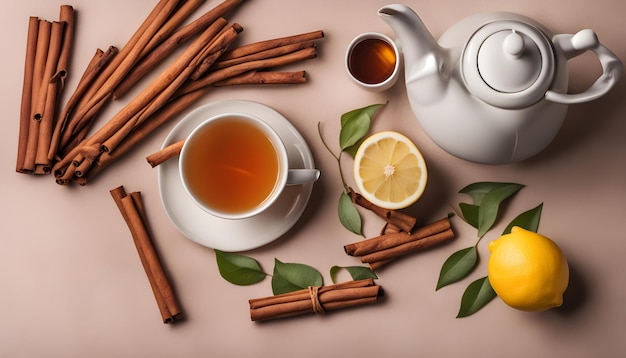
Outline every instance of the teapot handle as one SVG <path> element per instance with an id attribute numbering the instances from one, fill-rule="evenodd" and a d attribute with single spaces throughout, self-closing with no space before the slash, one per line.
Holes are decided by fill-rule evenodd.
<path id="1" fill-rule="evenodd" d="M 593 51 L 598 58 L 602 67 L 603 73 L 588 89 L 581 93 L 575 94 L 560 93 L 552 90 L 548 90 L 545 95 L 546 99 L 553 102 L 565 104 L 570 104 L 586 102 L 599 98 L 608 92 L 619 80 L 623 72 L 623 64 L 616 55 L 603 45 L 599 41 L 594 31 L 589 29 L 584 29 L 575 34 L 562 34 L 554 36 L 553 41 L 556 47 L 562 50 L 565 56 L 569 59 L 579 55 L 588 50 Z"/>

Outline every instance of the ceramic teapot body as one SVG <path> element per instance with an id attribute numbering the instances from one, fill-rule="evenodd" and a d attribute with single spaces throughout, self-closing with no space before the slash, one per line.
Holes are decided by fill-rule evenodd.
<path id="1" fill-rule="evenodd" d="M 533 20 L 517 14 L 501 12 L 475 15 L 456 24 L 435 41 L 415 12 L 404 5 L 389 5 L 379 9 L 379 14 L 395 31 L 397 44 L 403 52 L 407 93 L 411 107 L 421 127 L 432 140 L 447 152 L 466 160 L 489 164 L 501 164 L 523 160 L 541 151 L 554 139 L 562 124 L 569 104 L 588 101 L 602 96 L 613 87 L 623 72 L 623 66 L 617 57 L 597 41 L 592 30 L 584 30 L 574 35 L 553 35 Z M 597 54 L 603 68 L 603 75 L 586 91 L 579 94 L 567 94 L 568 80 L 567 60 L 587 50 L 592 50 Z"/>

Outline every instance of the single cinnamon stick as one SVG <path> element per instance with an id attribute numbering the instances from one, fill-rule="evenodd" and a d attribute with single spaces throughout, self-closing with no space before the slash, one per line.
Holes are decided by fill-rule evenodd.
<path id="1" fill-rule="evenodd" d="M 410 241 L 400 245 L 374 252 L 361 256 L 361 262 L 366 263 L 370 263 L 391 260 L 415 252 L 437 245 L 438 245 L 453 239 L 454 234 L 451 228 L 447 230 L 415 241 Z"/>
<path id="2" fill-rule="evenodd" d="M 42 86 L 45 81 L 44 76 L 50 41 L 52 23 L 49 21 L 41 19 L 39 22 L 37 40 L 37 44 L 33 78 L 32 98 L 31 109 L 31 118 L 34 118 L 37 108 L 37 104 L 39 100 L 39 92 Z"/>
<path id="3" fill-rule="evenodd" d="M 118 86 L 114 89 L 114 99 L 120 98 L 141 79 L 165 58 L 169 55 L 181 45 L 192 37 L 205 30 L 208 26 L 217 21 L 223 23 L 222 27 L 226 25 L 226 19 L 218 19 L 223 15 L 237 7 L 244 0 L 226 0 L 192 22 L 181 28 L 148 53 L 144 55 L 143 59 L 132 69 Z"/>
<path id="4" fill-rule="evenodd" d="M 449 230 L 451 226 L 448 218 L 447 217 L 414 230 L 411 234 L 403 231 L 392 233 L 386 233 L 379 236 L 349 244 L 344 246 L 344 249 L 347 254 L 353 256 L 363 256 L 378 251 L 384 250 L 410 242 L 419 240 Z"/>
<path id="5" fill-rule="evenodd" d="M 305 71 L 284 72 L 264 71 L 251 71 L 241 75 L 229 78 L 225 80 L 217 82 L 212 86 L 216 87 L 220 87 L 236 85 L 248 85 L 271 84 L 296 84 L 305 83 L 307 80 L 305 76 L 306 75 Z"/>
<path id="6" fill-rule="evenodd" d="M 39 120 L 35 120 L 35 116 L 40 98 L 40 91 L 44 82 L 44 76 L 50 40 L 50 36 L 52 24 L 46 20 L 39 20 L 35 61 L 33 69 L 33 78 L 31 92 L 31 108 L 27 142 L 23 165 L 24 172 L 33 172 L 36 168 L 35 160 L 36 160 L 40 124 Z"/>
<path id="7" fill-rule="evenodd" d="M 184 139 L 169 145 L 154 153 L 146 157 L 147 161 L 150 165 L 153 168 L 174 157 L 179 155 L 181 151 L 185 141 Z"/>
<path id="8" fill-rule="evenodd" d="M 37 44 L 37 40 L 39 28 L 39 19 L 36 17 L 30 17 L 28 26 L 24 74 L 20 112 L 20 122 L 19 129 L 18 146 L 16 164 L 16 172 L 25 172 L 24 163 L 26 153 L 29 134 L 29 129 L 31 118 L 31 109 L 33 81 L 33 77 Z"/>
<path id="9" fill-rule="evenodd" d="M 46 100 L 46 104 L 40 123 L 37 150 L 37 154 L 35 159 L 35 163 L 42 166 L 43 173 L 49 173 L 51 170 L 51 161 L 48 157 L 49 150 L 53 134 L 55 121 L 56 107 L 58 99 L 58 93 L 60 89 L 60 77 L 55 77 L 48 85 Z"/>
<path id="10" fill-rule="evenodd" d="M 371 211 L 388 222 L 392 223 L 400 228 L 404 231 L 410 233 L 415 225 L 416 223 L 416 218 L 398 211 L 396 210 L 391 210 L 382 208 L 372 203 L 366 199 L 360 194 L 355 192 L 352 188 L 349 188 L 349 193 L 353 202 L 354 203 L 362 207 Z"/>
<path id="11" fill-rule="evenodd" d="M 61 5 L 60 10 L 59 21 L 64 24 L 63 29 L 63 42 L 58 62 L 57 71 L 60 82 L 60 91 L 64 88 L 69 71 L 69 64 L 71 57 L 71 49 L 74 41 L 75 21 L 74 10 L 72 6 L 68 5 Z"/>
<path id="12" fill-rule="evenodd" d="M 305 289 L 280 295 L 249 300 L 251 321 L 258 321 L 288 317 L 308 313 L 322 313 L 358 305 L 376 303 L 383 294 L 382 288 L 376 285 L 372 279 L 364 279 L 311 289 Z"/>
<path id="13" fill-rule="evenodd" d="M 175 296 L 171 285 L 160 260 L 146 225 L 145 211 L 141 199 L 140 192 L 134 192 L 127 195 L 122 185 L 110 191 L 110 193 L 119 209 L 132 235 L 139 256 L 153 291 L 160 312 L 164 323 L 172 323 L 182 317 L 182 310 Z"/>

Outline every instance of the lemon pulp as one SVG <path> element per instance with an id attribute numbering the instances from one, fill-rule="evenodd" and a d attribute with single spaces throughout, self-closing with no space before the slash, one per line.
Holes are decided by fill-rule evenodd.
<path id="1" fill-rule="evenodd" d="M 383 131 L 375 134 L 367 138 L 360 146 L 355 156 L 354 171 L 355 181 L 360 192 L 369 201 L 381 207 L 389 209 L 398 209 L 407 207 L 417 201 L 424 191 L 427 180 L 427 171 L 423 157 L 413 142 L 405 136 L 397 132 L 389 131 Z"/>

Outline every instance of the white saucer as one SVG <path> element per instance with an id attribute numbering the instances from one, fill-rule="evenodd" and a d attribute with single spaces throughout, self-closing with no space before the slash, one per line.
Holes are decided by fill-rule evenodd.
<path id="1" fill-rule="evenodd" d="M 158 166 L 158 178 L 161 200 L 168 216 L 177 229 L 189 239 L 207 247 L 230 252 L 250 250 L 268 244 L 281 236 L 295 224 L 302 214 L 308 202 L 312 189 L 313 183 L 286 187 L 276 203 L 264 213 L 251 218 L 236 220 L 222 219 L 207 213 L 200 208 L 189 198 L 182 185 L 178 167 L 178 158 L 172 158 Z M 314 162 L 308 145 L 294 126 L 278 112 L 268 106 L 255 102 L 240 100 L 226 100 L 201 106 L 188 114 L 174 127 L 165 140 L 163 147 L 183 139 L 199 124 L 209 117 L 226 112 L 248 113 L 264 120 L 277 131 L 287 148 L 290 168 L 314 168 Z"/>

